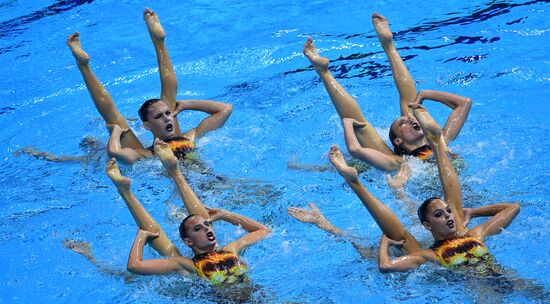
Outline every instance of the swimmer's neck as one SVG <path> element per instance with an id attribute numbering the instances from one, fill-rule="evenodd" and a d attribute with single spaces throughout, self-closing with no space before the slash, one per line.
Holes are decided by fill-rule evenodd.
<path id="1" fill-rule="evenodd" d="M 409 144 L 405 143 L 403 144 L 402 149 L 407 152 L 408 155 L 417 149 L 428 145 L 428 143 L 425 137 L 419 139 L 414 142 Z"/>

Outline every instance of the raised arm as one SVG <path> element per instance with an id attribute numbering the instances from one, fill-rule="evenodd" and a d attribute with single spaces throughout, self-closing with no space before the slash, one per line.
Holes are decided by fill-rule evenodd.
<path id="1" fill-rule="evenodd" d="M 393 260 L 389 257 L 388 250 L 389 246 L 403 246 L 403 241 L 396 241 L 389 238 L 385 235 L 382 235 L 379 248 L 379 269 L 381 273 L 394 272 L 404 272 L 416 268 L 425 263 L 436 260 L 432 250 L 420 250 L 408 255 L 402 256 Z"/>
<path id="2" fill-rule="evenodd" d="M 185 110 L 201 111 L 210 114 L 210 115 L 200 122 L 198 126 L 187 132 L 185 136 L 193 140 L 202 136 L 208 132 L 219 128 L 225 124 L 232 112 L 233 106 L 230 104 L 214 101 L 206 100 L 183 100 L 181 101 L 177 101 L 175 116 Z"/>
<path id="3" fill-rule="evenodd" d="M 143 260 L 143 250 L 146 243 L 150 240 L 157 238 L 160 234 L 139 229 L 138 233 L 132 246 L 128 260 L 127 268 L 130 272 L 142 275 L 159 274 L 166 274 L 176 272 L 184 274 L 193 273 L 195 272 L 195 267 L 193 261 L 187 258 L 179 256 L 180 257 L 173 257 L 165 259 Z"/>
<path id="4" fill-rule="evenodd" d="M 122 162 L 126 164 L 132 164 L 145 156 L 150 156 L 153 154 L 151 152 L 145 149 L 140 149 L 139 151 L 133 148 L 127 147 L 123 147 L 121 143 L 121 138 L 128 134 L 129 129 L 123 129 L 119 126 L 115 124 L 109 124 L 107 125 L 110 135 L 108 142 L 107 150 L 109 157 L 114 157 L 118 161 Z"/>
<path id="5" fill-rule="evenodd" d="M 476 237 L 482 241 L 487 236 L 499 233 L 501 229 L 507 227 L 520 211 L 520 205 L 516 203 L 500 203 L 498 204 L 489 205 L 477 208 L 472 208 L 469 212 L 471 217 L 492 216 L 488 221 L 470 230 L 469 234 Z"/>
<path id="6" fill-rule="evenodd" d="M 271 231 L 270 229 L 258 222 L 247 217 L 222 209 L 208 208 L 209 217 L 212 222 L 220 220 L 223 220 L 237 226 L 241 227 L 249 233 L 235 241 L 224 246 L 223 250 L 231 251 L 238 255 L 239 255 L 244 248 L 257 242 L 265 238 Z"/>
<path id="7" fill-rule="evenodd" d="M 168 174 L 175 184 L 179 192 L 185 207 L 189 213 L 199 215 L 206 219 L 209 217 L 208 212 L 181 172 L 178 167 L 178 161 L 169 146 L 165 142 L 155 139 L 154 148 L 155 153 L 159 158 Z"/>
<path id="8" fill-rule="evenodd" d="M 442 133 L 447 144 L 453 141 L 458 135 L 467 118 L 471 108 L 472 102 L 470 98 L 450 93 L 432 90 L 423 90 L 418 93 L 417 100 L 420 104 L 426 99 L 442 103 L 444 104 L 453 110 L 449 116 L 443 128 Z"/>
<path id="9" fill-rule="evenodd" d="M 418 103 L 409 105 L 413 109 L 413 113 L 420 125 L 429 144 L 434 152 L 436 159 L 441 183 L 443 187 L 444 199 L 446 203 L 450 206 L 453 212 L 458 215 L 455 219 L 458 232 L 462 234 L 466 232 L 466 228 L 464 226 L 462 202 L 462 196 L 461 187 L 458 180 L 458 177 L 451 163 L 447 154 L 448 149 L 442 135 L 440 127 L 422 105 Z"/>
<path id="10" fill-rule="evenodd" d="M 387 171 L 391 171 L 398 170 L 401 162 L 402 162 L 402 158 L 397 156 L 383 153 L 375 149 L 362 147 L 360 144 L 355 132 L 355 129 L 364 127 L 366 123 L 357 121 L 351 118 L 343 118 L 342 121 L 344 129 L 344 135 L 347 149 L 351 155 L 378 168 L 379 169 Z"/>

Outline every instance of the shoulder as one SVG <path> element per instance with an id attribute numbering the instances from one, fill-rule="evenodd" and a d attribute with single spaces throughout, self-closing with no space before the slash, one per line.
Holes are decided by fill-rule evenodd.
<path id="1" fill-rule="evenodd" d="M 182 134 L 181 136 L 187 139 L 192 142 L 195 142 L 196 136 L 196 128 L 194 128 Z"/>

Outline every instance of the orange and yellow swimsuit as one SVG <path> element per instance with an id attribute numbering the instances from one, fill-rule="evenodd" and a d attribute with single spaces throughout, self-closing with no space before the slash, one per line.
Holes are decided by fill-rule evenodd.
<path id="1" fill-rule="evenodd" d="M 437 260 L 443 267 L 450 268 L 460 265 L 466 264 L 467 265 L 474 265 L 483 260 L 487 260 L 492 258 L 483 242 L 474 237 L 468 236 L 439 241 L 436 241 L 431 248 L 434 252 Z"/>
<path id="2" fill-rule="evenodd" d="M 194 142 L 187 138 L 182 136 L 177 136 L 165 141 L 173 152 L 176 157 L 181 160 L 186 158 L 187 155 L 194 151 L 195 147 Z M 154 149 L 152 145 L 149 149 L 154 155 Z"/>
<path id="3" fill-rule="evenodd" d="M 207 279 L 215 284 L 228 283 L 232 283 L 248 281 L 246 274 L 248 271 L 248 267 L 234 253 L 227 251 L 214 251 L 196 255 L 193 259 L 197 272 L 199 276 Z"/>
<path id="4" fill-rule="evenodd" d="M 430 159 L 433 154 L 433 152 L 430 146 L 429 145 L 425 145 L 423 146 L 418 148 L 410 152 L 410 155 L 414 156 L 423 161 L 426 161 Z"/>

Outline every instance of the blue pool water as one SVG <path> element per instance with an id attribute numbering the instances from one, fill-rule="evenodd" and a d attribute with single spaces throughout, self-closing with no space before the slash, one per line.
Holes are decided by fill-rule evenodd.
<path id="1" fill-rule="evenodd" d="M 136 228 L 126 207 L 103 172 L 106 156 L 98 152 L 86 163 L 52 163 L 13 153 L 26 145 L 64 155 L 81 155 L 85 153 L 78 145 L 85 136 L 95 136 L 105 143 L 108 135 L 65 44 L 66 35 L 79 30 L 84 48 L 91 56 L 91 66 L 126 117 L 135 117 L 142 100 L 159 96 L 160 88 L 154 50 L 141 16 L 143 8 L 150 5 L 158 13 L 168 35 L 166 41 L 179 81 L 179 98 L 217 99 L 234 104 L 234 112 L 224 127 L 198 140 L 200 158 L 212 173 L 185 172 L 192 185 L 207 205 L 229 209 L 261 221 L 273 229 L 271 236 L 244 252 L 256 290 L 249 302 L 282 303 L 390 303 L 394 302 L 475 303 L 486 297 L 505 303 L 542 302 L 540 289 L 550 289 L 549 182 L 550 108 L 549 1 L 402 1 L 203 1 L 14 1 L 0 0 L 0 60 L 3 72 L 0 81 L 0 138 L 5 148 L 1 150 L 0 187 L 3 199 L 0 208 L 1 269 L 0 303 L 171 303 L 208 303 L 220 300 L 206 283 L 176 276 L 139 277 L 126 282 L 122 277 L 101 272 L 82 257 L 62 247 L 65 237 L 90 242 L 98 261 L 108 268 L 123 271 Z M 396 44 L 419 88 L 451 91 L 474 99 L 470 117 L 452 148 L 464 158 L 468 166 L 461 174 L 467 208 L 502 201 L 520 201 L 522 212 L 505 231 L 487 240 L 487 245 L 499 264 L 540 288 L 529 292 L 503 290 L 486 283 L 462 278 L 431 264 L 406 274 L 379 274 L 376 261 L 362 259 L 351 244 L 286 216 L 286 208 L 314 201 L 334 224 L 361 237 L 363 246 L 377 246 L 381 231 L 336 172 L 306 172 L 287 170 L 287 161 L 324 165 L 330 144 L 344 145 L 340 121 L 317 75 L 300 52 L 307 35 L 312 36 L 323 55 L 332 60 L 333 73 L 360 104 L 368 120 L 384 135 L 398 112 L 397 95 L 388 64 L 372 28 L 369 15 L 376 10 L 389 18 Z M 122 169 L 133 181 L 133 191 L 185 254 L 191 255 L 178 238 L 176 221 L 169 215 L 167 203 L 180 204 L 158 161 L 153 159 Z M 395 212 L 426 246 L 431 238 L 389 192 L 383 173 L 371 169 L 360 176 L 369 189 Z M 419 201 L 434 194 L 418 164 L 408 191 Z M 243 233 L 227 225 L 216 226 L 222 244 Z M 179 117 L 182 126 L 193 127 L 203 116 L 187 112 Z M 441 122 L 448 110 L 430 103 L 430 110 Z M 146 143 L 153 140 L 137 121 L 133 129 Z M 147 257 L 155 257 L 153 250 L 146 250 Z"/>

